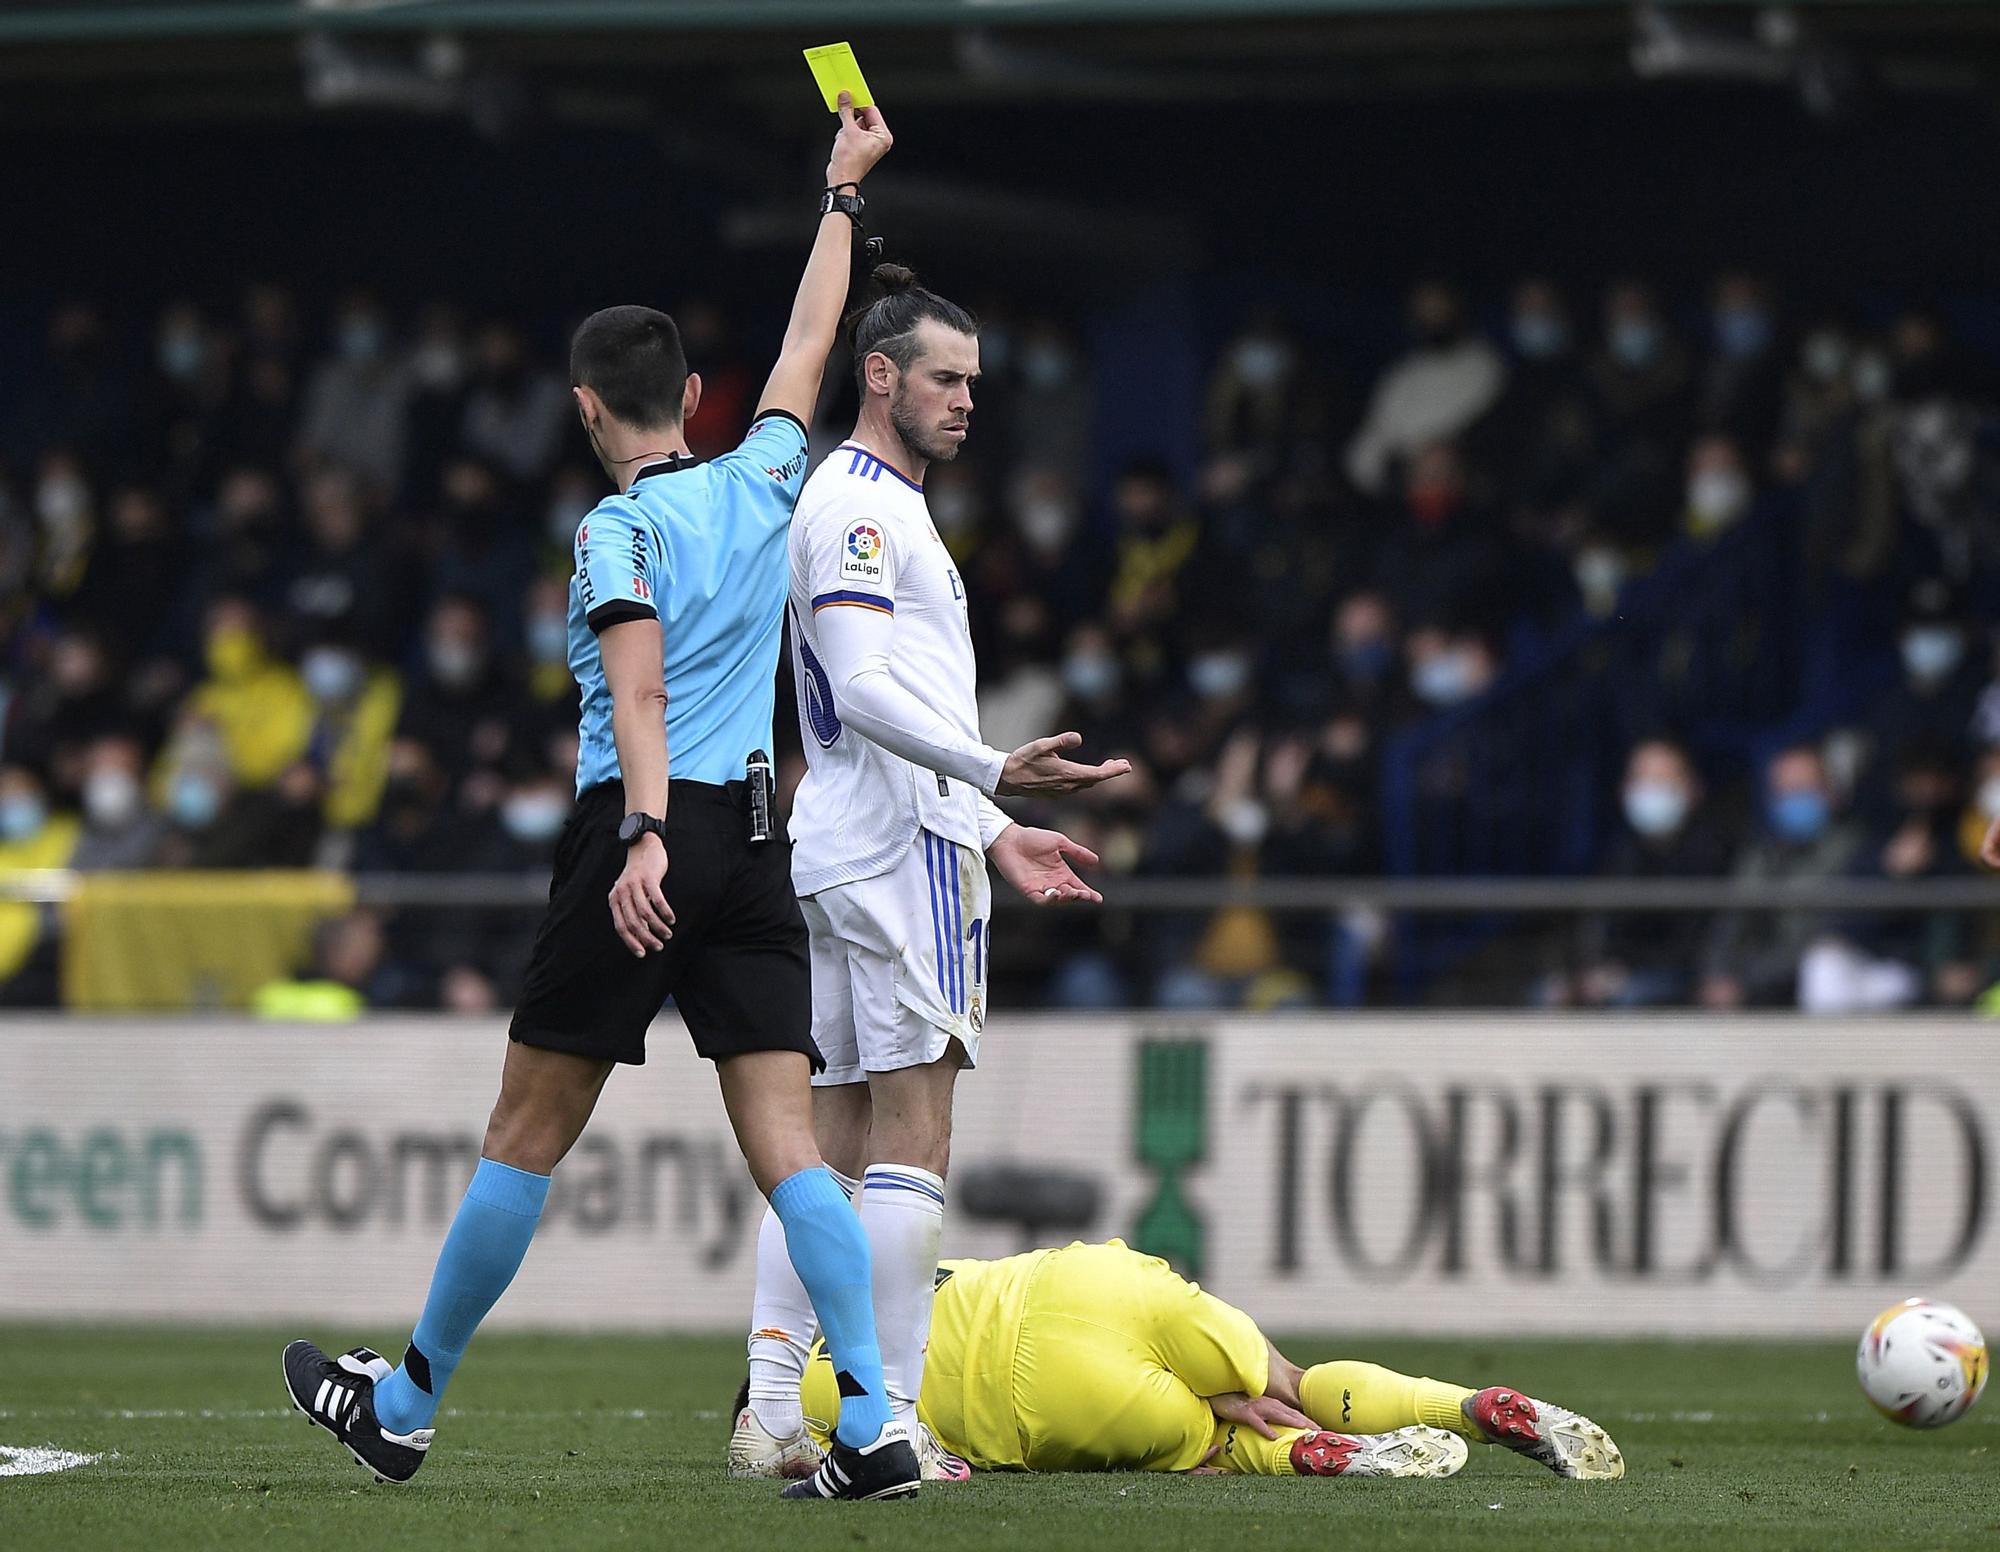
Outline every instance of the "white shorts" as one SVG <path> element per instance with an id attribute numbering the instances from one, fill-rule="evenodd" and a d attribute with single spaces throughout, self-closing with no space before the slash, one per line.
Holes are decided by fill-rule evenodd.
<path id="1" fill-rule="evenodd" d="M 984 1016 L 990 918 L 990 883 L 983 854 L 921 830 L 912 851 L 886 873 L 823 890 L 800 901 L 810 935 L 813 1037 L 827 1065 L 812 1081 L 820 1087 L 864 1082 L 867 1074 L 924 1065 L 943 1057 L 953 1039 L 963 1047 L 965 1067 L 975 1067 Z"/>

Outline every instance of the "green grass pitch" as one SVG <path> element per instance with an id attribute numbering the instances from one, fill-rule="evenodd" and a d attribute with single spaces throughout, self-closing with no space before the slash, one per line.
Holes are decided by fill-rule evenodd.
<path id="1" fill-rule="evenodd" d="M 1878 1419 L 1861 1402 L 1845 1345 L 1289 1341 L 1287 1351 L 1302 1362 L 1348 1352 L 1423 1373 L 1518 1386 L 1589 1412 L 1622 1444 L 1631 1472 L 1622 1484 L 1570 1484 L 1501 1451 L 1478 1448 L 1460 1477 L 1437 1482 L 982 1475 L 963 1487 L 927 1489 L 920 1502 L 856 1506 L 777 1503 L 772 1485 L 728 1482 L 720 1461 L 742 1349 L 734 1339 L 482 1337 L 453 1388 L 431 1461 L 408 1488 L 376 1487 L 332 1441 L 287 1408 L 277 1373 L 282 1333 L 0 1327 L 0 1446 L 47 1446 L 104 1456 L 95 1464 L 46 1476 L 0 1476 L 0 1546 L 10 1552 L 351 1547 L 412 1552 L 452 1549 L 700 1548 L 700 1552 L 952 1552 L 985 1547 L 1213 1552 L 1227 1548 L 1626 1549 L 2000 1548 L 2000 1406 L 1991 1401 L 1941 1433 L 1907 1432 Z M 331 1348 L 370 1335 L 322 1328 L 309 1333 Z"/>

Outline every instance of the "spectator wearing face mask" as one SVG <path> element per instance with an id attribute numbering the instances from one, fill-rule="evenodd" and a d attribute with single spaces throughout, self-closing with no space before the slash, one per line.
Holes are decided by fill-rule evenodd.
<path id="1" fill-rule="evenodd" d="M 1297 343 L 1276 314 L 1260 315 L 1226 347 L 1210 382 L 1204 414 L 1205 441 L 1211 453 L 1229 453 L 1247 458 L 1258 472 L 1267 472 L 1288 453 L 1297 426 L 1300 359 Z"/>
<path id="2" fill-rule="evenodd" d="M 535 932 L 534 922 L 517 914 L 455 913 L 430 913 L 411 941 L 413 954 L 420 948 L 437 986 L 437 1004 L 451 1011 L 485 1011 L 517 996 Z M 461 829 L 462 843 L 448 865 L 450 871 L 546 877 L 573 806 L 573 782 L 546 768 L 523 764 L 504 777 L 502 793 L 490 817 Z"/>
<path id="3" fill-rule="evenodd" d="M 1747 882 L 1834 880 L 1847 875 L 1864 843 L 1862 829 L 1842 812 L 1821 751 L 1809 744 L 1781 750 L 1767 763 L 1763 785 L 1764 821 L 1762 832 L 1739 856 L 1733 876 Z M 1796 1005 L 1800 962 L 1808 946 L 1826 930 L 1824 913 L 1799 910 L 1726 912 L 1716 923 L 1706 947 L 1701 995 L 1704 1006 L 1721 1009 Z"/>
<path id="4" fill-rule="evenodd" d="M 1058 725 L 1082 732 L 1087 747 L 1123 750 L 1137 747 L 1141 731 L 1135 708 L 1127 695 L 1127 672 L 1115 637 L 1100 624 L 1085 624 L 1072 631 L 1065 642 L 1060 671 L 1062 703 L 1052 716 L 1043 719 L 1045 725 Z"/>
<path id="5" fill-rule="evenodd" d="M 389 744 L 396 727 L 403 694 L 397 674 L 385 665 L 369 661 L 351 639 L 334 633 L 308 646 L 300 661 L 300 674 L 313 700 L 314 718 L 305 758 L 318 775 L 325 793 L 324 814 L 328 828 L 336 832 L 353 832 L 374 821 L 387 777 Z"/>
<path id="6" fill-rule="evenodd" d="M 1737 443 L 1725 435 L 1708 435 L 1697 439 L 1688 452 L 1684 525 L 1688 535 L 1700 541 L 1712 541 L 1749 514 L 1756 494 Z"/>
<path id="7" fill-rule="evenodd" d="M 450 302 L 436 301 L 421 310 L 407 360 L 411 389 L 406 421 L 401 497 L 412 498 L 435 489 L 445 460 L 457 450 L 464 418 L 471 355 L 460 310 Z"/>
<path id="8" fill-rule="evenodd" d="M 1776 432 L 1783 400 L 1783 341 L 1776 310 L 1765 284 L 1744 273 L 1729 273 L 1719 278 L 1713 291 L 1710 319 L 1709 353 L 1700 375 L 1696 404 L 1697 423 L 1747 446 L 1768 447 Z"/>
<path id="9" fill-rule="evenodd" d="M 160 866 L 179 868 L 254 869 L 300 869 L 317 865 L 324 829 L 324 789 L 318 772 L 304 760 L 293 763 L 266 789 L 251 791 L 235 785 L 225 764 L 193 758 L 170 765 L 166 816 L 169 822 L 158 856 Z"/>
<path id="10" fill-rule="evenodd" d="M 1620 795 L 1620 826 L 1598 870 L 1602 876 L 1633 879 L 1722 878 L 1731 870 L 1733 851 L 1686 749 L 1672 739 L 1654 738 L 1637 743 L 1629 754 Z M 1695 994 L 1703 941 L 1712 924 L 1696 914 L 1607 912 L 1590 914 L 1580 924 L 1573 944 L 1574 966 L 1553 1000 L 1586 1007 L 1654 1007 L 1689 1003 Z"/>
<path id="11" fill-rule="evenodd" d="M 519 689 L 510 683 L 492 646 L 485 608 L 472 598 L 447 596 L 434 606 L 425 627 L 423 660 L 404 701 L 398 734 L 424 744 L 454 785 L 476 768 L 497 766 L 509 753 L 522 710 Z"/>
<path id="12" fill-rule="evenodd" d="M 1914 584 L 1907 595 L 1897 645 L 1902 671 L 1898 685 L 1880 698 L 1868 727 L 1877 749 L 1890 756 L 1910 746 L 1960 745 L 1975 729 L 1975 714 L 1981 706 L 1986 653 L 1974 651 L 1973 628 L 1960 594 L 1940 579 L 1930 578 Z"/>
<path id="13" fill-rule="evenodd" d="M 1630 280 L 1615 283 L 1605 292 L 1600 343 L 1588 367 L 1602 404 L 1621 426 L 1654 426 L 1664 419 L 1677 422 L 1689 388 L 1690 368 L 1687 353 L 1668 323 L 1650 286 Z"/>
<path id="14" fill-rule="evenodd" d="M 522 600 L 522 640 L 527 693 L 539 710 L 558 725 L 572 724 L 577 688 L 568 666 L 568 600 L 566 583 L 545 575 L 530 583 Z"/>
<path id="15" fill-rule="evenodd" d="M 1082 500 L 1074 482 L 1054 468 L 1037 462 L 1024 465 L 1008 483 L 999 532 L 978 547 L 967 563 L 968 604 L 974 611 L 974 639 L 985 637 L 990 622 L 983 616 L 996 604 L 1021 595 L 1041 598 L 1059 629 L 1101 614 L 1103 593 L 1113 564 L 1102 537 L 1082 525 Z"/>
<path id="16" fill-rule="evenodd" d="M 1249 718 L 1261 698 L 1258 669 L 1260 643 L 1234 622 L 1218 621 L 1194 630 L 1182 668 L 1182 681 L 1193 702 L 1193 725 L 1196 735 L 1212 748 Z"/>
<path id="17" fill-rule="evenodd" d="M 397 491 L 404 461 L 407 418 L 413 383 L 403 360 L 392 346 L 386 314 L 372 298 L 356 293 L 342 305 L 333 328 L 334 353 L 312 373 L 296 450 L 308 465 L 330 465 L 350 471 L 384 495 Z"/>
<path id="18" fill-rule="evenodd" d="M 1584 498 L 1596 452 L 1596 410 L 1579 359 L 1573 320 L 1564 294 L 1545 277 L 1529 277 L 1516 284 L 1511 296 L 1506 340 L 1510 364 L 1505 390 L 1493 408 L 1466 434 L 1466 451 L 1474 464 L 1492 472 L 1510 502 L 1537 514 L 1550 513 Z"/>
<path id="19" fill-rule="evenodd" d="M 1451 710 L 1471 702 L 1491 688 L 1498 679 L 1503 666 L 1493 640 L 1476 630 L 1450 629 L 1431 623 L 1413 630 L 1406 645 L 1410 691 L 1422 706 L 1436 713 Z"/>
<path id="20" fill-rule="evenodd" d="M 196 304 L 183 300 L 168 305 L 155 325 L 153 365 L 142 386 L 138 430 L 142 469 L 180 497 L 212 479 L 219 431 L 232 380 L 232 342 L 224 331 L 213 328 Z"/>
<path id="21" fill-rule="evenodd" d="M 1901 522 L 1890 465 L 1892 415 L 1883 402 L 1887 360 L 1843 319 L 1837 316 L 1820 319 L 1806 332 L 1784 387 L 1781 421 L 1772 463 L 1780 478 L 1800 489 L 1806 564 L 1813 575 L 1870 584 L 1885 573 L 1895 558 Z"/>
<path id="22" fill-rule="evenodd" d="M 1397 693 L 1398 667 L 1401 653 L 1395 608 L 1387 596 L 1379 590 L 1363 589 L 1345 597 L 1334 612 L 1332 631 L 1332 686 L 1337 704 L 1381 721 L 1394 720 L 1385 714 Z"/>
<path id="23" fill-rule="evenodd" d="M 0 875 L 70 866 L 82 828 L 74 815 L 53 813 L 42 777 L 23 765 L 0 766 Z M 57 981 L 55 921 L 53 907 L 0 900 L 0 1006 L 51 1006 L 57 1001 Z"/>
<path id="24" fill-rule="evenodd" d="M 1043 317 L 1029 321 L 1020 332 L 1019 345 L 1011 357 L 1011 388 L 997 397 L 1006 445 L 1032 449 L 1038 464 L 1072 481 L 1081 481 L 1088 472 L 1094 444 L 1095 396 L 1088 361 L 1070 330 L 1057 319 Z"/>
<path id="25" fill-rule="evenodd" d="M 1628 280 L 1610 287 L 1604 302 L 1602 337 L 1587 367 L 1600 415 L 1601 441 L 1590 504 L 1603 523 L 1628 545 L 1654 546 L 1666 538 L 1673 516 L 1673 472 L 1683 450 L 1689 417 L 1690 367 L 1686 352 L 1671 329 L 1650 288 Z"/>
<path id="26" fill-rule="evenodd" d="M 266 787 L 303 754 L 314 723 L 314 701 L 298 673 L 268 650 L 262 617 L 246 599 L 223 597 L 209 608 L 204 641 L 206 676 L 195 688 L 186 704 L 189 713 L 218 730 L 232 782 L 253 790 Z"/>
<path id="27" fill-rule="evenodd" d="M 164 819 L 149 807 L 146 796 L 144 751 L 136 737 L 116 732 L 93 741 L 87 754 L 81 786 L 83 826 L 70 866 L 79 872 L 124 871 L 146 868 L 154 863 L 167 827 Z"/>
<path id="28" fill-rule="evenodd" d="M 558 837 L 573 808 L 573 793 L 560 777 L 548 770 L 528 768 L 515 775 L 499 808 L 500 828 L 508 847 L 494 856 L 495 871 L 541 871 L 551 866 Z"/>
<path id="29" fill-rule="evenodd" d="M 1427 445 L 1450 441 L 1471 427 L 1498 400 L 1507 379 L 1507 362 L 1491 344 L 1471 329 L 1464 298 L 1454 286 L 1429 280 L 1413 289 L 1408 309 L 1413 348 L 1384 371 L 1374 388 L 1362 423 L 1347 447 L 1346 467 L 1349 478 L 1364 494 L 1381 495 L 1397 465 Z"/>

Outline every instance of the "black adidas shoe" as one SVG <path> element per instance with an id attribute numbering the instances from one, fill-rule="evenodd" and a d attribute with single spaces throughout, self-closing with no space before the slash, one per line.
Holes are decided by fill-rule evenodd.
<path id="1" fill-rule="evenodd" d="M 826 1456 L 812 1476 L 788 1485 L 780 1495 L 787 1499 L 873 1500 L 915 1497 L 921 1486 L 921 1470 L 907 1424 L 891 1421 L 870 1445 L 856 1449 L 841 1443 L 836 1435 Z"/>
<path id="2" fill-rule="evenodd" d="M 293 1405 L 311 1422 L 332 1432 L 360 1465 L 370 1470 L 378 1483 L 406 1484 L 422 1465 L 435 1433 L 431 1428 L 418 1429 L 407 1435 L 392 1434 L 380 1425 L 373 1407 L 373 1388 L 394 1370 L 379 1353 L 360 1347 L 332 1360 L 311 1342 L 296 1339 L 283 1350 L 282 1365 L 285 1384 Z"/>

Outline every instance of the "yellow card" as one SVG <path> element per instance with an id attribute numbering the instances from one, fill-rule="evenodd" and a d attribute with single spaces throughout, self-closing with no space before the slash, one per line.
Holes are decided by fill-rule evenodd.
<path id="1" fill-rule="evenodd" d="M 874 100 L 849 43 L 842 42 L 805 49 L 804 56 L 819 86 L 829 111 L 838 111 L 838 94 L 843 91 L 850 93 L 854 107 L 872 106 Z"/>

